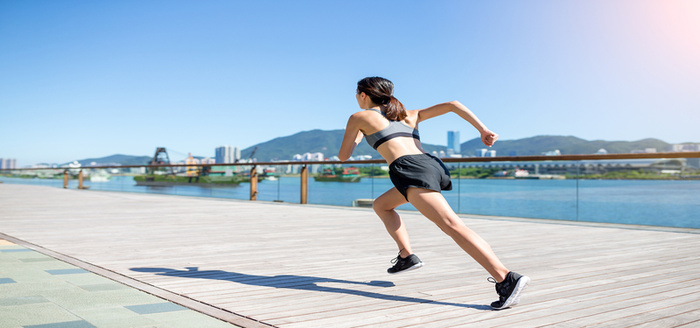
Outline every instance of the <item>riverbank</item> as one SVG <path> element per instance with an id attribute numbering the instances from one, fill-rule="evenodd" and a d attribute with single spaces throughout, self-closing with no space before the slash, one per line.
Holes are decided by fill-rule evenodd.
<path id="1" fill-rule="evenodd" d="M 572 175 L 568 174 L 562 175 L 553 175 L 549 174 L 543 175 L 531 175 L 519 177 L 509 176 L 492 176 L 458 175 L 451 172 L 451 179 L 556 179 L 579 180 L 676 180 L 680 181 L 685 180 L 700 180 L 700 175 L 683 175 L 661 174 L 642 175 L 638 174 L 619 175 L 615 174 L 605 175 Z M 1 177 L 31 179 L 63 179 L 63 174 L 52 176 L 22 175 L 4 174 L 0 174 Z M 389 175 L 362 175 L 361 178 L 366 179 L 389 179 Z M 276 175 L 276 177 L 292 178 L 299 178 L 301 174 L 284 174 L 280 175 Z M 140 176 L 139 174 L 111 174 L 111 176 L 131 177 Z M 70 175 L 68 179 L 77 180 L 79 177 Z M 310 174 L 309 177 L 312 178 L 318 176 L 318 174 Z"/>

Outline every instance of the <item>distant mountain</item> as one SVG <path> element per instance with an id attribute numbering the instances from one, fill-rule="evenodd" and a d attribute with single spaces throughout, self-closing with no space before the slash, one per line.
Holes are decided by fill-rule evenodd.
<path id="1" fill-rule="evenodd" d="M 658 139 L 645 139 L 637 141 L 610 141 L 598 140 L 590 141 L 571 136 L 536 136 L 528 138 L 513 140 L 500 140 L 489 150 L 496 150 L 497 156 L 516 156 L 541 155 L 546 152 L 558 150 L 563 154 L 593 154 L 604 148 L 609 153 L 627 153 L 648 148 L 653 148 L 660 152 L 668 151 L 671 145 Z M 310 130 L 288 136 L 276 138 L 245 149 L 241 152 L 243 158 L 248 158 L 256 146 L 257 148 L 254 156 L 258 161 L 289 160 L 296 154 L 320 152 L 327 158 L 337 155 L 345 130 Z M 461 144 L 461 154 L 466 157 L 473 156 L 476 150 L 486 148 L 478 137 Z M 363 141 L 355 150 L 353 155 L 370 155 L 374 158 L 380 158 L 378 153 Z M 423 143 L 423 147 L 426 152 L 446 151 L 446 146 L 427 144 Z"/>
<path id="2" fill-rule="evenodd" d="M 571 136 L 535 136 L 535 137 L 513 140 L 500 140 L 489 150 L 496 150 L 497 156 L 517 156 L 540 155 L 546 152 L 558 150 L 563 154 L 595 154 L 599 149 L 604 149 L 609 153 L 629 153 L 635 150 L 640 150 L 648 148 L 653 148 L 660 152 L 668 151 L 671 145 L 658 139 L 645 139 L 637 141 L 607 141 L 599 140 L 589 141 L 579 138 Z M 461 144 L 461 153 L 465 156 L 473 156 L 476 150 L 486 148 L 478 137 Z"/>
<path id="3" fill-rule="evenodd" d="M 609 153 L 629 153 L 635 150 L 653 148 L 660 152 L 669 151 L 671 145 L 658 139 L 645 139 L 637 141 L 607 141 L 599 140 L 589 141 L 571 136 L 536 136 L 528 138 L 513 140 L 499 140 L 494 146 L 488 149 L 496 150 L 497 156 L 517 156 L 540 155 L 546 152 L 558 150 L 563 154 L 593 154 L 603 148 Z M 322 152 L 326 158 L 337 156 L 345 130 L 311 130 L 273 139 L 242 150 L 241 154 L 244 159 L 248 158 L 257 146 L 254 156 L 258 162 L 281 161 L 291 160 L 295 154 Z M 77 161 L 84 166 L 94 163 L 106 165 L 112 164 L 131 165 L 145 165 L 149 163 L 152 157 L 148 156 L 134 156 L 118 154 L 101 158 L 90 158 Z M 461 144 L 461 152 L 464 157 L 473 156 L 476 150 L 486 148 L 478 137 Z M 378 153 L 364 141 L 355 149 L 353 155 L 370 155 L 376 159 L 380 158 Z M 423 144 L 424 151 L 430 152 L 446 150 L 446 146 Z"/>
<path id="4" fill-rule="evenodd" d="M 77 161 L 83 166 L 88 166 L 94 163 L 97 165 L 112 165 L 116 164 L 123 165 L 147 165 L 153 157 L 147 156 L 134 156 L 128 155 L 116 154 L 110 156 L 99 158 L 91 158 L 79 160 Z M 68 163 L 64 164 L 67 165 Z"/>

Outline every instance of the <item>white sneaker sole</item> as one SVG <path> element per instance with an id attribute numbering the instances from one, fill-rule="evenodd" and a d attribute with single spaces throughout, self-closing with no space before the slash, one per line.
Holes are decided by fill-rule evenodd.
<path id="1" fill-rule="evenodd" d="M 512 293 L 501 308 L 497 309 L 504 309 L 518 304 L 520 299 L 520 294 L 528 284 L 530 282 L 530 278 L 526 276 L 522 276 L 518 281 Z"/>
<path id="2" fill-rule="evenodd" d="M 422 262 L 420 262 L 406 269 L 394 273 L 386 272 L 388 273 L 394 275 L 392 274 L 397 274 L 409 271 L 415 270 L 420 268 L 425 264 Z"/>

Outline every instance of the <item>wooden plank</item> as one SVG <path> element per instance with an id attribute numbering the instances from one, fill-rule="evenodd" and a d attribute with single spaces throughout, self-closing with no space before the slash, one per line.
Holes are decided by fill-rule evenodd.
<path id="1" fill-rule="evenodd" d="M 673 327 L 687 323 L 691 323 L 694 321 L 700 321 L 700 299 L 691 295 L 683 299 L 677 300 L 677 304 L 663 304 L 667 307 L 655 310 L 651 310 L 640 313 L 627 313 L 625 320 L 625 324 L 627 328 L 634 327 Z M 610 321 L 615 319 L 610 320 L 597 323 L 589 326 L 592 327 L 605 327 L 610 325 Z M 674 311 L 675 315 L 668 315 L 668 307 L 674 307 Z"/>

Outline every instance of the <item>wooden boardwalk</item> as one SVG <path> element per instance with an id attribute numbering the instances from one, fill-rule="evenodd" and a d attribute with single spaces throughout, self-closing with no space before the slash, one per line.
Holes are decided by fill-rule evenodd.
<path id="1" fill-rule="evenodd" d="M 413 272 L 389 276 L 385 271 L 398 250 L 370 209 L 272 203 L 132 193 L 69 190 L 36 186 L 0 184 L 0 239 L 5 238 L 194 309 L 245 327 L 584 327 L 699 327 L 700 322 L 700 233 L 691 229 L 656 229 L 463 215 L 465 223 L 485 238 L 508 267 L 533 278 L 516 308 L 492 312 L 487 305 L 497 297 L 486 273 L 435 226 L 416 212 L 403 212 L 415 251 L 427 265 Z"/>

